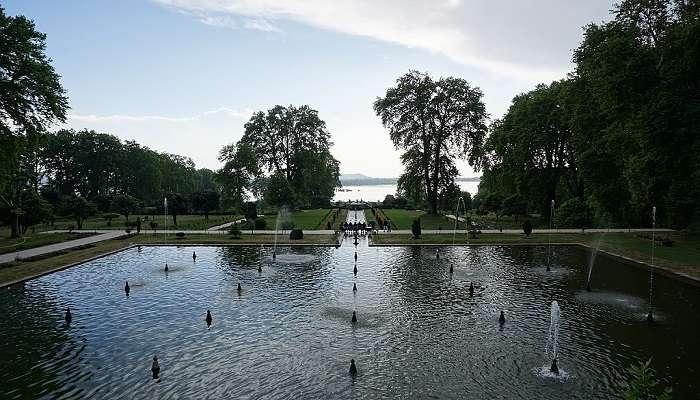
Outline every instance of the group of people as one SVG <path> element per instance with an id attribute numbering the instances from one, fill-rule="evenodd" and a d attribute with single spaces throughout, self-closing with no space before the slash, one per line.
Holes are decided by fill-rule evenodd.
<path id="1" fill-rule="evenodd" d="M 346 222 L 341 225 L 341 230 L 345 238 L 349 235 L 358 235 L 362 236 L 366 235 L 370 230 L 371 232 L 371 227 L 364 222 Z"/>

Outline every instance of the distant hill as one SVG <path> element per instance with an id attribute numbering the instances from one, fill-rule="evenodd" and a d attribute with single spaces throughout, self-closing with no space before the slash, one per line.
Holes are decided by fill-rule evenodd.
<path id="1" fill-rule="evenodd" d="M 380 185 L 396 185 L 398 178 L 380 178 L 370 177 L 363 174 L 342 174 L 339 178 L 343 186 L 357 186 Z M 480 181 L 480 177 L 458 177 L 455 181 L 462 182 L 476 182 Z"/>

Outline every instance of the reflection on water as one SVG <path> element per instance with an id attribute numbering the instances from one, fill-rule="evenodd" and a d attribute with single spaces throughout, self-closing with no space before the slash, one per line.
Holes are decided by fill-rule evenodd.
<path id="1" fill-rule="evenodd" d="M 291 262 L 273 262 L 270 247 L 196 247 L 197 261 L 191 259 L 192 248 L 143 247 L 129 250 L 0 291 L 0 398 L 144 398 L 444 398 L 616 398 L 615 385 L 630 364 L 650 357 L 678 399 L 693 397 L 698 389 L 696 365 L 700 352 L 695 344 L 700 318 L 696 310 L 700 302 L 699 290 L 659 277 L 655 305 L 663 319 L 652 327 L 644 322 L 646 276 L 644 272 L 599 256 L 592 280 L 593 293 L 584 292 L 588 254 L 575 248 L 557 248 L 553 253 L 552 274 L 543 273 L 547 255 L 542 247 L 515 247 L 441 248 L 438 260 L 434 248 L 358 248 L 358 276 L 352 275 L 354 247 L 278 249 L 278 256 L 288 253 Z M 549 323 L 549 305 L 555 299 L 561 305 L 559 364 L 567 379 L 554 379 L 541 371 Z M 158 355 L 161 383 L 151 380 L 151 362 Z M 359 372 L 354 379 L 348 375 L 349 359 L 355 358 Z M 62 312 L 70 306 L 74 322 L 66 328 Z M 209 331 L 204 320 L 208 308 L 214 321 Z M 130 281 L 130 297 L 124 296 L 123 283 Z M 499 311 L 505 310 L 506 324 L 498 324 Z M 471 282 L 477 289 L 472 297 L 467 290 Z M 162 272 L 166 260 L 172 272 Z M 358 323 L 349 321 L 356 310 Z"/>

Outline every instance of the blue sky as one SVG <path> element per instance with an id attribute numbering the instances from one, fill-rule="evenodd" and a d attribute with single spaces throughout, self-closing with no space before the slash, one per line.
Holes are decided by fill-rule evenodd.
<path id="1" fill-rule="evenodd" d="M 78 129 L 87 128 L 114 134 L 124 139 L 133 139 L 154 149 L 191 156 L 199 167 L 218 168 L 217 154 L 222 145 L 239 140 L 243 126 L 254 110 L 266 110 L 277 104 L 307 104 L 317 109 L 334 137 L 333 153 L 341 162 L 341 172 L 381 176 L 398 176 L 402 169 L 399 156 L 370 106 L 400 75 L 414 68 L 436 76 L 460 76 L 484 91 L 487 109 L 494 119 L 505 113 L 513 95 L 531 88 L 537 83 L 562 78 L 570 68 L 571 50 L 581 41 L 581 26 L 606 19 L 612 2 L 606 0 L 490 1 L 459 1 L 361 0 L 351 1 L 311 0 L 100 0 L 90 1 L 14 0 L 1 2 L 9 15 L 22 14 L 34 20 L 39 30 L 47 34 L 47 51 L 69 94 L 71 110 L 66 126 Z M 475 175 L 465 163 L 459 164 L 462 175 Z"/>

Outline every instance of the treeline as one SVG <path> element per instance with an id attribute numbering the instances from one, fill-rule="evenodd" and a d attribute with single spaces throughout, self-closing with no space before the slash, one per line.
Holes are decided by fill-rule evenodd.
<path id="1" fill-rule="evenodd" d="M 585 26 L 583 42 L 574 52 L 575 69 L 566 78 L 516 96 L 506 115 L 491 125 L 481 164 L 484 170 L 477 199 L 482 209 L 504 214 L 538 213 L 548 217 L 551 201 L 555 200 L 558 226 L 650 226 L 653 206 L 657 207 L 657 224 L 679 228 L 700 224 L 700 7 L 696 1 L 656 0 L 627 0 L 614 7 L 612 22 Z"/>
<path id="2" fill-rule="evenodd" d="M 42 222 L 52 222 L 56 216 L 68 216 L 74 218 L 78 229 L 82 228 L 82 222 L 90 216 L 100 213 L 111 219 L 110 214 L 124 215 L 128 219 L 130 214 L 140 213 L 153 214 L 163 211 L 163 198 L 167 196 L 170 202 L 169 213 L 177 224 L 177 215 L 193 212 L 203 214 L 207 219 L 210 212 L 219 209 L 219 188 L 214 178 L 214 172 L 207 169 L 196 169 L 193 161 L 187 157 L 154 151 L 133 141 L 122 141 L 115 136 L 88 130 L 60 130 L 55 132 L 9 137 L 4 143 L 12 144 L 16 151 L 17 167 L 15 178 L 3 187 L 2 197 L 5 201 L 0 204 L 0 219 L 11 227 L 14 235 L 25 232 L 27 228 Z"/>

